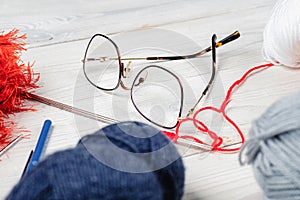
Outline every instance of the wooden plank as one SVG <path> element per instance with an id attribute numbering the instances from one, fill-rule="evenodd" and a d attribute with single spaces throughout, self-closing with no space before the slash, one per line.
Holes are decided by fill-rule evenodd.
<path id="1" fill-rule="evenodd" d="M 130 104 L 128 93 L 120 90 L 113 94 L 101 92 L 90 86 L 83 76 L 81 62 L 89 37 L 95 33 L 104 33 L 116 40 L 121 50 L 122 56 L 135 55 L 167 55 L 190 54 L 210 45 L 210 38 L 213 33 L 217 34 L 219 39 L 236 30 L 240 31 L 242 36 L 238 40 L 217 49 L 218 69 L 216 80 L 209 97 L 200 104 L 219 106 L 223 100 L 228 87 L 249 68 L 265 62 L 261 55 L 262 32 L 270 11 L 275 0 L 238 1 L 234 0 L 216 1 L 193 0 L 185 1 L 176 0 L 150 1 L 133 1 L 129 4 L 122 1 L 68 1 L 36 2 L 38 1 L 15 2 L 3 0 L 0 6 L 1 20 L 0 18 L 1 29 L 19 28 L 23 32 L 27 32 L 30 44 L 29 49 L 23 56 L 24 61 L 36 61 L 34 70 L 41 73 L 40 89 L 37 89 L 37 93 L 46 97 L 123 120 L 134 119 L 141 119 Z M 80 137 L 93 132 L 106 125 L 81 118 L 49 106 L 38 104 L 36 112 L 20 113 L 13 117 L 19 126 L 24 126 L 31 131 L 29 139 L 24 139 L 1 158 L 0 169 L 0 200 L 4 197 L 19 179 L 29 153 L 34 146 L 44 119 L 52 117 L 54 127 L 44 156 L 74 146 Z M 229 155 L 214 153 L 209 154 L 201 153 L 191 156 L 196 151 L 192 150 L 184 154 L 186 173 L 185 199 L 260 199 L 262 194 L 255 181 L 250 167 L 240 167 L 237 161 L 237 154 Z M 246 83 L 235 92 L 227 110 L 229 116 L 238 124 L 247 136 L 251 123 L 257 117 L 273 102 L 280 97 L 297 90 L 299 72 L 281 67 L 276 67 L 264 71 L 249 78 Z M 200 58 L 187 61 L 153 63 L 171 70 L 183 79 L 187 104 L 191 105 L 201 93 L 209 77 L 211 62 L 210 53 Z M 222 120 L 217 123 L 208 122 L 222 134 L 231 139 L 235 135 L 225 126 L 220 126 Z M 148 63 L 133 63 L 137 66 L 132 73 L 135 73 Z M 95 99 L 93 106 L 86 106 L 91 104 L 91 99 Z M 186 106 L 185 111 L 190 107 Z"/>
<path id="2" fill-rule="evenodd" d="M 129 4 L 119 1 L 98 1 L 94 0 L 87 3 L 78 0 L 76 1 L 56 1 L 49 3 L 38 3 L 31 1 L 24 3 L 17 3 L 5 2 L 1 4 L 0 13 L 3 13 L 0 22 L 4 29 L 18 28 L 23 31 L 28 33 L 30 43 L 33 45 L 55 44 L 59 42 L 76 40 L 84 38 L 88 38 L 96 32 L 110 34 L 150 27 L 154 27 L 199 19 L 209 21 L 209 17 L 227 14 L 232 14 L 236 18 L 248 19 L 244 15 L 244 11 L 251 10 L 253 15 L 261 15 L 256 10 L 263 8 L 270 9 L 270 4 L 274 4 L 275 0 L 269 0 L 261 1 L 257 0 L 249 2 L 230 0 L 223 1 L 213 0 L 209 1 L 201 0 L 194 0 L 184 1 L 178 0 L 142 2 L 136 0 Z M 222 23 L 210 21 L 210 23 L 217 23 L 216 28 Z M 15 9 L 7 9 L 10 6 Z M 210 26 L 211 31 L 214 26 Z M 18 16 L 21 12 L 22 17 Z M 233 18 L 229 18 L 229 22 Z"/>

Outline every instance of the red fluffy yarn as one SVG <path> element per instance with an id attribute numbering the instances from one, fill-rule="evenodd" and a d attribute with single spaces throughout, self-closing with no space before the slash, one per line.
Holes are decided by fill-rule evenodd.
<path id="1" fill-rule="evenodd" d="M 33 110 L 31 107 L 26 107 L 24 104 L 24 98 L 23 94 L 32 90 L 33 89 L 38 87 L 36 84 L 39 79 L 39 75 L 33 73 L 31 68 L 33 64 L 25 64 L 20 58 L 22 51 L 27 50 L 24 48 L 26 36 L 25 34 L 18 36 L 18 30 L 14 29 L 6 34 L 4 32 L 0 33 L 0 148 L 5 146 L 10 140 L 12 136 L 14 127 L 14 123 L 8 119 L 11 114 L 22 111 Z"/>

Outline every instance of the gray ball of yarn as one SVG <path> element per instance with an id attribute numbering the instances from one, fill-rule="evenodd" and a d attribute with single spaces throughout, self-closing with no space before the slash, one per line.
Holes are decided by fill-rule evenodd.
<path id="1" fill-rule="evenodd" d="M 262 116 L 253 122 L 252 127 L 249 133 L 250 137 L 241 150 L 239 156 L 240 164 L 252 164 L 255 177 L 263 191 L 266 199 L 278 199 L 282 200 L 289 199 L 300 199 L 300 153 L 299 149 L 300 141 L 300 92 L 284 97 L 270 106 Z"/>

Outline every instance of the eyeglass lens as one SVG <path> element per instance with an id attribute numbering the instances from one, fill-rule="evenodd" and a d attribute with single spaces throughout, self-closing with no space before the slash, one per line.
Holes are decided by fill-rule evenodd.
<path id="1" fill-rule="evenodd" d="M 151 122 L 159 126 L 169 128 L 175 127 L 176 125 L 182 109 L 183 94 L 182 87 L 177 77 L 173 73 L 166 69 L 158 66 L 151 65 L 141 70 L 137 75 L 132 85 L 131 94 L 131 98 L 134 105 L 138 112 Z"/>
<path id="2" fill-rule="evenodd" d="M 119 57 L 118 50 L 113 42 L 108 38 L 104 36 L 100 35 L 95 35 L 90 41 L 87 48 L 84 59 L 84 72 L 86 77 L 90 83 L 99 88 L 105 90 L 113 90 L 118 86 L 120 78 L 120 66 L 118 58 Z"/>

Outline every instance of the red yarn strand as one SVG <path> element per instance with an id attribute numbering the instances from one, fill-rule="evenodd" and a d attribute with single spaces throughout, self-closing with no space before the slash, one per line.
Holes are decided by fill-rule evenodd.
<path id="1" fill-rule="evenodd" d="M 244 135 L 237 124 L 226 114 L 226 108 L 230 101 L 231 101 L 231 97 L 235 90 L 240 86 L 255 72 L 274 66 L 272 63 L 261 65 L 252 68 L 247 71 L 243 76 L 232 84 L 229 88 L 227 92 L 224 100 L 219 109 L 211 106 L 201 108 L 195 112 L 192 118 L 185 118 L 181 119 L 175 129 L 175 133 L 169 132 L 167 134 L 168 137 L 172 137 L 172 140 L 176 142 L 178 138 L 190 139 L 201 144 L 207 145 L 212 147 L 212 151 L 225 152 L 231 153 L 239 151 L 241 147 L 244 143 L 245 139 Z M 211 130 L 201 121 L 197 120 L 197 116 L 202 112 L 208 110 L 215 112 L 220 113 L 229 124 L 231 124 L 238 134 L 240 138 L 241 145 L 239 147 L 231 148 L 224 148 L 220 146 L 223 144 L 223 138 L 219 136 Z M 187 121 L 193 121 L 194 126 L 199 130 L 199 132 L 207 134 L 213 141 L 211 144 L 208 144 L 195 137 L 188 135 L 180 135 L 180 126 Z"/>

